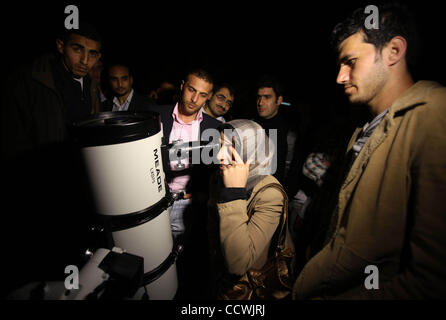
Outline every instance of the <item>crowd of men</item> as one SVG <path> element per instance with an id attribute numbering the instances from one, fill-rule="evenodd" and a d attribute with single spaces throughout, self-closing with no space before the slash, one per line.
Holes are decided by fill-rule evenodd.
<path id="1" fill-rule="evenodd" d="M 444 235 L 446 206 L 446 89 L 434 82 L 414 81 L 409 69 L 413 38 L 401 7 L 382 7 L 380 30 L 371 30 L 364 27 L 365 12 L 359 10 L 334 29 L 334 46 L 338 53 L 339 71 L 337 79 L 352 104 L 361 104 L 371 112 L 371 120 L 354 132 L 335 126 L 328 128 L 316 140 L 300 136 L 288 147 L 292 123 L 281 110 L 284 94 L 280 83 L 273 77 L 263 76 L 257 83 L 257 116 L 253 119 L 268 131 L 276 129 L 277 170 L 274 176 L 286 187 L 291 205 L 290 227 L 296 243 L 297 261 L 294 297 L 298 299 L 325 298 L 445 298 L 446 239 Z M 8 165 L 4 181 L 8 183 L 6 204 L 13 208 L 8 218 L 17 231 L 7 235 L 19 249 L 25 240 L 30 252 L 26 259 L 15 250 L 10 255 L 16 263 L 6 266 L 3 275 L 24 274 L 29 276 L 11 280 L 5 290 L 21 285 L 35 277 L 53 278 L 67 261 L 64 252 L 75 251 L 87 241 L 79 231 L 87 222 L 84 204 L 89 199 L 73 169 L 79 166 L 66 144 L 72 124 L 98 112 L 153 111 L 160 114 L 165 141 L 197 141 L 204 130 L 214 128 L 231 119 L 229 112 L 237 100 L 237 91 L 228 83 L 215 81 L 207 70 L 200 68 L 189 70 L 169 99 L 156 101 L 161 89 L 149 98 L 134 90 L 134 73 L 126 63 L 111 64 L 104 69 L 101 62 L 101 38 L 93 26 L 83 23 L 80 29 L 69 30 L 56 41 L 57 55 L 50 54 L 37 58 L 32 67 L 18 70 L 9 83 L 2 110 L 2 156 Z M 180 282 L 179 298 L 206 297 L 206 288 L 192 288 L 203 270 L 193 265 L 205 250 L 205 219 L 199 214 L 206 211 L 207 192 L 211 168 L 197 167 L 182 175 L 166 176 L 171 192 L 184 192 L 184 199 L 175 202 L 170 211 L 173 237 L 186 247 L 178 263 Z M 373 264 L 380 269 L 380 288 L 372 291 L 364 287 L 364 268 Z M 24 260 L 53 261 L 56 256 L 61 264 L 45 265 L 30 271 Z M 106 84 L 99 85 L 100 79 L 106 79 Z"/>

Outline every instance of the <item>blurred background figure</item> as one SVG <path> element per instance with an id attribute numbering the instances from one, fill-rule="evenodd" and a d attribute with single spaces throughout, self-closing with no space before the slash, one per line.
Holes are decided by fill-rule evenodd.
<path id="1" fill-rule="evenodd" d="M 151 90 L 149 94 L 148 93 L 148 98 L 153 102 L 159 105 L 169 105 L 174 104 L 178 101 L 179 97 L 179 93 L 178 89 L 174 84 L 174 83 L 168 80 L 162 80 L 156 90 Z"/>
<path id="2" fill-rule="evenodd" d="M 203 111 L 207 114 L 225 124 L 226 120 L 223 116 L 228 113 L 228 112 L 234 104 L 235 90 L 230 84 L 224 83 L 222 84 L 217 84 L 214 88 L 214 92 L 211 98 L 207 101 L 205 106 L 203 107 Z"/>
<path id="3" fill-rule="evenodd" d="M 100 60 L 98 60 L 95 65 L 91 68 L 88 74 L 97 84 L 101 103 L 105 101 L 107 99 L 105 94 L 104 91 L 102 81 L 102 73 L 104 69 L 103 62 Z"/>
<path id="4" fill-rule="evenodd" d="M 147 111 L 152 103 L 150 100 L 137 92 L 133 88 L 134 79 L 130 67 L 124 64 L 113 64 L 108 69 L 108 80 L 111 91 L 111 95 L 110 98 L 103 102 L 103 111 L 128 111 L 130 112 Z"/>

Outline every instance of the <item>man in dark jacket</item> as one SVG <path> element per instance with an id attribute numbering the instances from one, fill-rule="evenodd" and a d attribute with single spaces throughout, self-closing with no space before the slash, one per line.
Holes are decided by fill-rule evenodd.
<path id="1" fill-rule="evenodd" d="M 133 88 L 134 77 L 129 66 L 122 64 L 113 64 L 108 69 L 108 75 L 109 85 L 113 93 L 112 97 L 103 102 L 103 111 L 125 111 L 134 112 L 147 111 L 150 106 L 154 104 L 147 98 L 135 91 Z"/>
<path id="2" fill-rule="evenodd" d="M 260 124 L 266 131 L 266 132 L 274 142 L 275 144 L 277 155 L 277 167 L 276 171 L 273 175 L 283 184 L 284 180 L 286 159 L 288 150 L 287 138 L 289 127 L 287 119 L 280 110 L 280 106 L 283 101 L 282 87 L 276 78 L 272 76 L 266 75 L 259 80 L 257 87 L 257 109 L 258 115 L 253 120 Z M 273 130 L 276 130 L 276 139 L 273 139 Z"/>
<path id="3" fill-rule="evenodd" d="M 82 206 L 86 203 L 83 192 L 85 189 L 78 173 L 80 169 L 74 152 L 68 143 L 70 125 L 98 111 L 100 107 L 98 88 L 95 82 L 90 79 L 88 72 L 101 56 L 101 40 L 94 28 L 82 22 L 79 29 L 67 30 L 63 36 L 56 40 L 57 56 L 48 54 L 35 60 L 31 66 L 21 68 L 11 76 L 3 97 L 2 110 L 2 159 L 5 165 L 2 174 L 4 205 L 9 210 L 5 214 L 3 223 L 7 231 L 2 232 L 2 242 L 10 244 L 4 253 L 9 262 L 2 264 L 1 277 L 3 294 L 12 289 L 31 281 L 58 279 L 65 279 L 64 266 L 77 263 L 72 258 L 79 248 L 84 238 L 81 234 L 86 211 Z"/>
<path id="4" fill-rule="evenodd" d="M 185 199 L 174 202 L 170 210 L 171 223 L 172 231 L 176 241 L 184 245 L 184 251 L 180 256 L 177 263 L 179 286 L 177 298 L 206 298 L 206 277 L 209 277 L 209 269 L 206 265 L 208 251 L 206 229 L 208 188 L 212 167 L 194 163 L 191 167 L 185 162 L 186 170 L 176 171 L 175 166 L 179 162 L 175 160 L 170 163 L 170 170 L 166 170 L 166 178 L 171 192 L 185 192 Z M 213 81 L 209 73 L 204 70 L 198 69 L 188 73 L 181 85 L 181 99 L 176 105 L 166 106 L 153 106 L 152 110 L 160 114 L 165 142 L 170 143 L 180 140 L 184 142 L 200 141 L 205 131 L 209 129 L 215 129 L 222 123 L 203 112 L 202 108 L 208 98 L 212 95 Z M 198 278 L 204 279 L 197 284 Z M 196 261 L 200 261 L 200 265 L 197 265 Z"/>
<path id="5" fill-rule="evenodd" d="M 181 99 L 176 105 L 168 106 L 152 106 L 151 110 L 160 113 L 163 130 L 164 141 L 166 144 L 181 140 L 184 142 L 199 141 L 204 131 L 208 129 L 215 129 L 222 123 L 211 117 L 202 111 L 203 106 L 212 94 L 213 86 L 213 81 L 209 73 L 204 70 L 198 69 L 188 73 L 181 85 Z M 182 172 L 177 172 L 174 169 L 166 174 L 170 190 L 174 192 L 185 192 L 187 198 L 191 197 L 191 192 L 201 188 L 205 190 L 209 184 L 208 176 L 202 172 L 194 177 L 190 176 L 191 168 Z M 183 223 L 182 210 L 173 208 L 171 214 L 172 226 L 172 230 L 175 236 L 183 234 L 185 230 Z M 204 183 L 197 183 L 197 179 L 199 181 Z M 172 162 L 172 167 L 176 164 Z M 176 212 L 179 214 L 172 214 Z"/>
<path id="6" fill-rule="evenodd" d="M 64 141 L 67 136 L 67 126 L 99 110 L 100 106 L 98 86 L 87 74 L 100 57 L 101 41 L 99 36 L 92 26 L 83 23 L 80 29 L 68 30 L 64 36 L 56 40 L 56 44 L 59 57 L 48 54 L 36 59 L 30 68 L 23 68 L 13 75 L 9 82 L 9 87 L 4 98 L 2 113 L 2 152 L 5 157 L 12 157 L 22 152 L 49 144 Z"/>

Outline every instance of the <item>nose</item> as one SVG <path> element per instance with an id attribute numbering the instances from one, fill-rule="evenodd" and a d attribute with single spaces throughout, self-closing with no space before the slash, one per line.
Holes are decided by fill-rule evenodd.
<path id="1" fill-rule="evenodd" d="M 219 152 L 217 154 L 217 156 L 216 156 L 219 161 L 219 163 L 222 163 L 220 164 L 224 163 L 224 145 L 221 145 L 220 148 Z"/>
<path id="2" fill-rule="evenodd" d="M 81 61 L 80 61 L 83 65 L 87 65 L 88 63 L 88 53 L 87 55 L 85 51 L 82 51 L 81 57 Z"/>
<path id="3" fill-rule="evenodd" d="M 197 103 L 198 99 L 198 93 L 196 92 L 195 91 L 192 95 L 191 100 L 193 103 Z"/>
<path id="4" fill-rule="evenodd" d="M 264 101 L 263 97 L 258 97 L 258 102 L 256 103 L 260 106 L 262 106 L 264 102 Z"/>
<path id="5" fill-rule="evenodd" d="M 350 75 L 349 70 L 347 67 L 348 66 L 341 66 L 337 76 L 336 82 L 339 84 L 343 84 L 349 82 Z"/>

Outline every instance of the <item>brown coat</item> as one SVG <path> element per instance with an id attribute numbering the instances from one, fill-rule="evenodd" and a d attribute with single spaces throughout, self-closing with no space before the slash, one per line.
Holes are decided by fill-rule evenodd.
<path id="1" fill-rule="evenodd" d="M 388 113 L 369 139 L 353 164 L 341 188 L 338 200 L 338 216 L 336 229 L 329 243 L 307 263 L 295 283 L 294 298 L 381 299 L 446 298 L 446 89 L 433 82 L 420 81 L 401 95 L 390 108 Z M 379 290 L 366 290 L 364 284 L 367 275 L 364 268 L 369 265 L 377 265 L 379 272 Z M 349 144 L 349 151 L 360 131 L 356 130 Z"/>
<path id="2" fill-rule="evenodd" d="M 272 237 L 276 230 L 279 223 L 282 211 L 284 198 L 281 192 L 274 188 L 268 188 L 258 195 L 260 198 L 254 208 L 254 213 L 248 224 L 247 208 L 248 204 L 261 187 L 270 183 L 279 183 L 273 176 L 267 176 L 259 182 L 258 182 L 248 200 L 236 200 L 225 203 L 218 204 L 218 210 L 220 218 L 220 238 L 222 251 L 225 257 L 226 265 L 230 273 L 240 275 L 244 274 L 249 268 L 260 268 L 265 264 Z M 292 241 L 287 233 L 286 248 L 292 247 Z"/>

